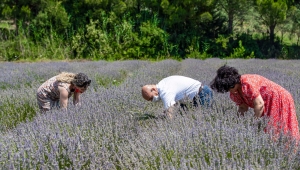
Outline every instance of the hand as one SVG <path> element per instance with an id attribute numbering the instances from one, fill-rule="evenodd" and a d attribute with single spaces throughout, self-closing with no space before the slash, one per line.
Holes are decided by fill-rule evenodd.
<path id="1" fill-rule="evenodd" d="M 169 119 L 173 119 L 173 115 L 169 112 L 166 112 L 167 116 Z"/>
<path id="2" fill-rule="evenodd" d="M 164 112 L 169 119 L 173 119 L 173 115 L 171 114 L 173 114 L 174 106 L 169 107 L 167 110 L 164 111 Z"/>
<path id="3" fill-rule="evenodd" d="M 253 121 L 251 122 L 253 122 L 252 125 L 253 127 L 257 127 L 258 131 L 260 131 L 263 125 L 263 119 L 261 118 L 254 117 Z"/>
<path id="4" fill-rule="evenodd" d="M 244 116 L 244 112 L 239 112 L 238 110 L 237 115 L 238 117 L 243 116 Z"/>

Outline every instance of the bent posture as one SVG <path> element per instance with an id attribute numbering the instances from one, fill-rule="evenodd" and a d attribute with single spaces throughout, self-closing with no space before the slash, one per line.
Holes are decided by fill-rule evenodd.
<path id="1" fill-rule="evenodd" d="M 269 117 L 269 121 L 267 126 L 265 129 L 266 132 L 274 131 L 276 136 L 280 133 L 281 129 L 286 134 L 288 134 L 296 139 L 300 139 L 299 131 L 298 126 L 298 122 L 295 109 L 294 102 L 292 95 L 285 89 L 279 85 L 272 81 L 262 76 L 254 74 L 248 74 L 240 75 L 237 69 L 225 65 L 221 67 L 217 70 L 217 75 L 211 83 L 211 87 L 212 89 L 222 93 L 229 91 L 231 100 L 235 102 L 238 106 L 238 112 L 243 115 L 247 111 L 249 107 L 254 109 L 254 116 L 258 118 L 264 116 Z"/>
<path id="2" fill-rule="evenodd" d="M 162 99 L 164 106 L 165 112 L 169 118 L 172 118 L 173 107 L 176 103 L 181 101 L 186 98 L 190 99 L 194 101 L 194 105 L 197 106 L 196 95 L 199 95 L 200 101 L 198 102 L 202 105 L 206 105 L 204 104 L 210 105 L 213 96 L 212 91 L 208 86 L 203 86 L 201 82 L 188 77 L 180 76 L 172 76 L 162 79 L 158 84 L 146 85 L 142 87 L 142 95 L 145 100 L 150 101 L 156 102 Z"/>
<path id="3" fill-rule="evenodd" d="M 49 79 L 40 86 L 37 91 L 37 99 L 39 108 L 41 111 L 43 113 L 55 107 L 59 107 L 63 109 L 67 109 L 68 100 L 73 94 L 73 104 L 76 105 L 80 104 L 80 95 L 85 92 L 89 85 L 90 85 L 91 81 L 88 77 L 88 76 L 83 73 L 80 73 L 76 74 L 72 73 L 62 72 L 62 73 Z"/>

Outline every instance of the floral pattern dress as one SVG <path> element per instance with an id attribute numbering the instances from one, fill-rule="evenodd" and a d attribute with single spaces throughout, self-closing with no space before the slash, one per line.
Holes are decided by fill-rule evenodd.
<path id="1" fill-rule="evenodd" d="M 58 87 L 60 86 L 65 88 L 68 92 L 68 98 L 70 98 L 72 94 L 70 91 L 69 86 L 69 84 L 67 83 L 60 82 L 56 80 L 56 77 L 52 77 L 41 85 L 38 89 L 37 92 L 37 100 L 39 108 L 39 109 L 43 111 L 47 111 L 53 108 L 58 107 L 59 107 L 59 103 L 60 93 Z"/>
<path id="2" fill-rule="evenodd" d="M 230 98 L 238 105 L 242 105 L 240 104 L 244 103 L 252 108 L 254 107 L 253 103 L 254 99 L 260 95 L 264 101 L 264 111 L 262 116 L 267 116 L 270 118 L 267 126 L 265 129 L 266 132 L 270 132 L 272 130 L 275 134 L 279 134 L 282 129 L 285 134 L 291 135 L 295 139 L 299 140 L 300 139 L 298 123 L 293 97 L 289 92 L 279 85 L 268 79 L 259 75 L 251 74 L 246 74 L 241 76 L 242 95 L 230 93 Z"/>

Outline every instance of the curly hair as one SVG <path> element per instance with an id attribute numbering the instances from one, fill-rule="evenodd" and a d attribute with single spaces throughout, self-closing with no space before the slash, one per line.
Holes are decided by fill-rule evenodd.
<path id="1" fill-rule="evenodd" d="M 76 75 L 77 74 L 67 72 L 64 72 L 60 73 L 60 74 L 56 76 L 56 80 L 60 82 L 66 83 L 70 83 L 71 85 L 71 83 L 74 79 Z"/>
<path id="2" fill-rule="evenodd" d="M 230 88 L 233 88 L 236 84 L 240 84 L 240 80 L 241 76 L 236 68 L 227 66 L 228 65 L 224 65 L 217 70 L 217 74 L 216 76 L 210 84 L 210 87 L 218 92 L 223 93 L 228 92 Z"/>
<path id="3" fill-rule="evenodd" d="M 73 84 L 79 87 L 85 87 L 85 88 L 90 85 L 91 81 L 88 77 L 88 76 L 83 73 L 78 73 L 78 75 L 77 73 L 72 81 Z"/>
<path id="4" fill-rule="evenodd" d="M 83 73 L 80 73 L 76 74 L 67 72 L 64 72 L 60 73 L 60 74 L 56 76 L 57 81 L 67 83 L 73 84 L 79 87 L 86 87 L 90 85 L 91 81 L 88 77 L 88 76 Z"/>

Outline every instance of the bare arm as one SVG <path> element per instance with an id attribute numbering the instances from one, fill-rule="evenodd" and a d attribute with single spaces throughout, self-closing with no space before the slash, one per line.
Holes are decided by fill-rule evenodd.
<path id="1" fill-rule="evenodd" d="M 173 118 L 173 114 L 172 116 L 174 110 L 174 106 L 171 106 L 166 110 L 164 112 L 167 116 L 168 118 L 172 119 Z"/>
<path id="2" fill-rule="evenodd" d="M 68 99 L 68 92 L 64 87 L 60 87 L 60 85 L 58 88 L 60 92 L 60 107 L 63 109 L 67 109 Z"/>
<path id="3" fill-rule="evenodd" d="M 254 114 L 255 112 L 254 116 L 258 118 L 262 116 L 264 109 L 264 102 L 260 94 L 257 98 L 255 98 L 253 102 L 254 106 Z"/>
<path id="4" fill-rule="evenodd" d="M 80 105 L 80 94 L 82 93 L 76 92 L 75 91 L 73 99 L 73 103 L 76 107 L 76 105 Z"/>

